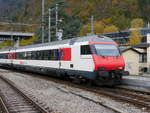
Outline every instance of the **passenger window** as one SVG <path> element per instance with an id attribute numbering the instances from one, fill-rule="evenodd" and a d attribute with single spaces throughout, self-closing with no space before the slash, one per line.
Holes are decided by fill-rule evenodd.
<path id="1" fill-rule="evenodd" d="M 80 52 L 82 56 L 83 55 L 88 55 L 92 54 L 91 51 L 91 50 L 89 45 L 82 45 L 81 48 Z"/>
<path id="2" fill-rule="evenodd" d="M 59 53 L 58 49 L 53 49 L 55 50 L 50 50 L 50 60 L 59 60 Z"/>
<path id="3" fill-rule="evenodd" d="M 42 60 L 49 60 L 50 52 L 49 50 L 47 50 L 43 51 L 44 55 L 43 53 L 44 57 L 43 56 L 44 59 Z"/>
<path id="4" fill-rule="evenodd" d="M 32 60 L 36 60 L 37 58 L 36 51 L 32 51 L 31 54 L 31 58 Z"/>
<path id="5" fill-rule="evenodd" d="M 0 54 L 0 59 L 7 59 L 7 57 L 8 59 L 7 54 Z"/>

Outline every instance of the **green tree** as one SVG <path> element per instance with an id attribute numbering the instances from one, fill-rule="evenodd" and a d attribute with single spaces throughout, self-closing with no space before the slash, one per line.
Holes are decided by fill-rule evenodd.
<path id="1" fill-rule="evenodd" d="M 144 19 L 145 22 L 149 22 L 150 20 L 150 16 L 147 15 L 149 15 L 150 7 L 150 0 L 138 0 L 139 11 L 138 12 L 140 13 L 140 17 Z"/>
<path id="2" fill-rule="evenodd" d="M 78 36 L 79 34 L 80 28 L 82 24 L 80 20 L 81 19 L 79 19 L 76 17 L 72 15 L 67 14 L 67 6 L 68 8 L 66 1 L 67 0 L 53 0 L 49 7 L 51 8 L 55 8 L 56 4 L 58 4 L 58 14 L 59 20 L 63 20 L 62 21 L 58 21 L 58 29 L 62 29 L 63 31 L 63 39 L 66 39 Z M 52 11 L 52 17 L 51 15 L 52 19 L 52 26 L 55 26 L 55 20 L 56 14 L 55 16 L 55 11 Z M 52 38 L 53 42 L 55 40 L 57 40 L 55 35 L 56 33 L 55 34 L 55 29 L 51 29 L 52 34 Z M 47 18 L 46 24 L 48 27 L 48 20 Z"/>

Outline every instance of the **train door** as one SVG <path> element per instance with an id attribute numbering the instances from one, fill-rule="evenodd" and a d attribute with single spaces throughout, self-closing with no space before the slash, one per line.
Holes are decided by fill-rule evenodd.
<path id="1" fill-rule="evenodd" d="M 70 68 L 71 54 L 71 48 L 60 48 L 60 64 L 59 62 L 60 69 L 69 69 Z"/>
<path id="2" fill-rule="evenodd" d="M 12 62 L 13 64 L 12 59 L 12 55 L 13 57 L 12 53 L 9 52 L 7 55 L 7 62 L 9 66 L 12 66 Z"/>

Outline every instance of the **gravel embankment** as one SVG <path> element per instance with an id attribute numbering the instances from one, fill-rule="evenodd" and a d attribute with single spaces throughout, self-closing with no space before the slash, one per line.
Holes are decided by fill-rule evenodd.
<path id="1" fill-rule="evenodd" d="M 96 95 L 96 94 L 85 91 L 83 91 L 80 89 L 74 88 L 50 81 L 46 80 L 43 80 L 37 77 L 27 76 L 29 75 L 22 74 L 15 72 L 8 72 L 10 73 L 4 72 L 7 70 L 0 69 L 1 74 L 0 75 L 2 75 L 11 80 L 17 85 L 25 91 L 37 98 L 40 101 L 44 103 L 51 109 L 57 113 L 114 113 L 113 111 L 104 107 L 89 100 L 87 100 L 77 95 L 80 95 L 95 101 L 100 102 L 104 104 L 112 107 L 118 109 L 124 113 L 147 113 L 140 109 L 139 109 L 131 105 L 122 103 L 123 102 L 117 102 L 111 99 L 107 98 L 103 96 Z"/>

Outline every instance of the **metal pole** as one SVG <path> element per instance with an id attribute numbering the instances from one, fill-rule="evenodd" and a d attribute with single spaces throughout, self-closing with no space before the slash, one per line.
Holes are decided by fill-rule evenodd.
<path id="1" fill-rule="evenodd" d="M 56 13 L 55 11 L 56 15 L 56 20 L 54 21 L 56 21 L 55 25 L 56 29 L 56 37 L 57 39 L 58 27 L 58 4 L 56 4 L 56 11 L 55 9 Z"/>
<path id="2" fill-rule="evenodd" d="M 14 43 L 13 34 L 12 36 L 11 34 L 11 46 L 15 46 L 13 45 Z"/>
<path id="3" fill-rule="evenodd" d="M 51 40 L 51 9 L 49 7 L 49 31 L 48 42 L 52 41 Z"/>
<path id="4" fill-rule="evenodd" d="M 150 23 L 148 21 L 148 30 L 150 27 Z"/>
<path id="5" fill-rule="evenodd" d="M 42 0 L 42 43 L 44 43 L 44 30 L 45 32 L 44 27 L 44 17 L 45 13 L 44 15 L 45 10 L 44 3 L 45 5 L 45 0 Z"/>
<path id="6" fill-rule="evenodd" d="M 91 34 L 94 34 L 94 16 L 91 16 Z"/>

